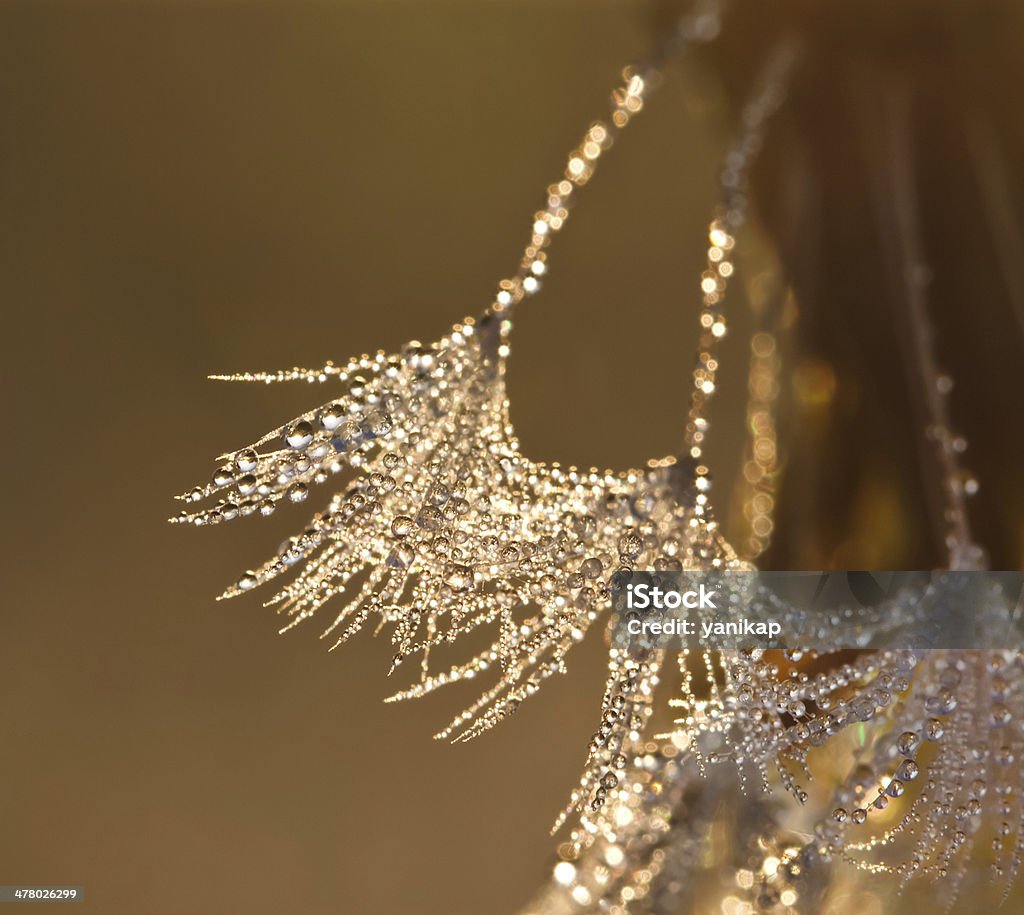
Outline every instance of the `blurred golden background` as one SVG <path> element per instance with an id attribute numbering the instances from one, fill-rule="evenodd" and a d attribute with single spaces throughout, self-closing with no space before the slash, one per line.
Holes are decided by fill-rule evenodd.
<path id="1" fill-rule="evenodd" d="M 623 63 L 642 55 L 666 8 L 641 2 L 0 3 L 0 249 L 7 443 L 2 628 L 0 629 L 0 883 L 84 884 L 87 900 L 74 911 L 104 913 L 500 913 L 517 911 L 547 875 L 555 844 L 546 829 L 574 782 L 601 698 L 604 661 L 599 638 L 579 648 L 570 674 L 485 738 L 456 748 L 429 740 L 464 694 L 384 707 L 389 646 L 366 637 L 328 656 L 317 627 L 278 638 L 277 619 L 254 598 L 214 605 L 213 596 L 304 522 L 309 509 L 192 533 L 170 526 L 171 496 L 211 469 L 219 454 L 330 395 L 306 386 L 226 386 L 204 380 L 211 373 L 315 364 L 431 338 L 488 304 L 495 280 L 512 268 L 544 188 L 608 95 Z M 671 67 L 649 107 L 605 161 L 557 245 L 545 289 L 519 316 L 509 378 L 513 417 L 526 453 L 540 459 L 619 468 L 674 451 L 681 440 L 707 222 L 730 122 L 771 35 L 795 24 L 811 34 L 809 58 L 756 178 L 764 225 L 796 287 L 800 356 L 784 369 L 785 450 L 774 567 L 930 567 L 939 563 L 857 143 L 888 72 L 910 72 L 921 90 L 922 196 L 933 271 L 940 354 L 956 380 L 953 421 L 970 440 L 967 461 L 982 482 L 972 519 L 997 569 L 1024 564 L 1020 314 L 1014 311 L 1014 225 L 1020 230 L 1023 133 L 1021 11 L 1010 3 L 748 5 L 729 19 L 722 43 L 696 60 Z M 739 469 L 747 356 L 742 317 L 727 344 L 711 449 L 721 500 Z"/>

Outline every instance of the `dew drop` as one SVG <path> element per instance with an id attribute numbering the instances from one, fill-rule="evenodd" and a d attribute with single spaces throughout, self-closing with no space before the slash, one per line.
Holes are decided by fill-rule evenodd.
<path id="1" fill-rule="evenodd" d="M 312 442 L 313 434 L 313 428 L 311 424 L 304 420 L 300 420 L 292 425 L 285 434 L 285 442 L 291 448 L 297 450 L 301 450 L 305 448 Z"/>
<path id="2" fill-rule="evenodd" d="M 464 565 L 453 565 L 449 567 L 445 580 L 445 584 L 454 591 L 463 591 L 468 590 L 472 583 L 473 579 L 472 569 Z"/>
<path id="3" fill-rule="evenodd" d="M 404 515 L 399 515 L 393 521 L 391 527 L 392 534 L 397 537 L 405 537 L 414 531 L 415 523 L 411 517 Z"/>
<path id="4" fill-rule="evenodd" d="M 1004 704 L 995 704 L 991 710 L 991 723 L 994 728 L 999 728 L 1004 727 L 1009 724 L 1012 718 L 1010 710 Z"/>
<path id="5" fill-rule="evenodd" d="M 429 490 L 427 494 L 429 501 L 438 506 L 443 505 L 447 502 L 450 497 L 450 490 L 443 484 L 439 483 L 435 483 Z"/>
<path id="6" fill-rule="evenodd" d="M 628 531 L 619 538 L 618 547 L 620 554 L 628 558 L 634 559 L 640 555 L 643 546 L 643 542 L 640 536 L 634 531 Z"/>
<path id="7" fill-rule="evenodd" d="M 393 430 L 393 422 L 391 416 L 385 413 L 376 410 L 367 417 L 366 424 L 369 432 L 375 437 L 382 437 L 387 435 Z"/>
<path id="8" fill-rule="evenodd" d="M 246 449 L 238 454 L 235 461 L 236 465 L 241 472 L 248 473 L 256 469 L 258 465 L 258 455 L 253 449 Z"/>
<path id="9" fill-rule="evenodd" d="M 233 475 L 229 468 L 223 467 L 215 471 L 212 478 L 215 486 L 221 487 L 229 485 L 233 480 Z"/>
<path id="10" fill-rule="evenodd" d="M 948 715 L 957 708 L 957 699 L 951 690 L 947 689 L 941 689 L 934 695 L 927 697 L 925 701 L 925 708 L 931 715 Z"/>
<path id="11" fill-rule="evenodd" d="M 321 413 L 319 418 L 321 426 L 328 431 L 334 430 L 345 421 L 346 413 L 345 407 L 339 403 L 333 403 L 326 407 Z"/>
<path id="12" fill-rule="evenodd" d="M 897 748 L 899 752 L 905 755 L 911 754 L 917 748 L 919 741 L 919 737 L 915 732 L 905 731 L 899 737 L 897 741 Z"/>
<path id="13" fill-rule="evenodd" d="M 595 557 L 591 557 L 584 560 L 580 567 L 580 571 L 586 579 L 595 580 L 601 576 L 603 569 L 603 565 L 600 559 Z"/>

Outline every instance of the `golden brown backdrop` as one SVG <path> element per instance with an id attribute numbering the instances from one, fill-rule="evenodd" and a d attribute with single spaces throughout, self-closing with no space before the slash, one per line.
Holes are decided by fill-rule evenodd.
<path id="1" fill-rule="evenodd" d="M 630 2 L 2 3 L 0 8 L 0 280 L 6 419 L 0 674 L 0 882 L 85 884 L 84 913 L 513 913 L 546 874 L 554 844 L 545 829 L 573 783 L 597 712 L 603 675 L 600 639 L 584 644 L 566 677 L 494 733 L 455 749 L 429 740 L 463 694 L 386 708 L 388 645 L 365 637 L 329 656 L 315 626 L 278 638 L 275 617 L 254 598 L 214 605 L 214 595 L 304 521 L 303 509 L 198 532 L 169 527 L 170 496 L 213 468 L 209 459 L 328 395 L 305 387 L 238 387 L 205 382 L 206 373 L 302 365 L 433 336 L 487 304 L 495 281 L 512 267 L 541 193 L 590 119 L 602 115 L 620 66 L 646 49 L 654 16 L 650 5 Z M 608 158 L 555 249 L 545 293 L 522 310 L 511 367 L 512 416 L 531 456 L 597 466 L 632 466 L 678 445 L 706 225 L 731 104 L 755 46 L 754 27 L 715 56 L 719 70 L 675 67 L 643 116 Z M 1000 566 L 1020 564 L 1021 488 L 1014 469 L 1022 435 L 1009 422 L 1019 389 L 1020 340 L 1008 323 L 962 343 L 970 356 L 989 355 L 974 396 L 958 401 L 984 471 L 981 517 Z M 859 493 L 854 508 L 866 543 L 882 518 L 893 566 L 937 562 L 918 523 L 915 489 L 893 510 L 891 494 L 915 473 L 912 441 L 892 445 L 850 485 L 835 466 L 822 464 L 820 492 Z M 745 352 L 738 334 L 715 409 L 718 465 L 727 480 L 739 459 Z M 783 541 L 776 562 L 827 561 L 792 538 Z M 806 497 L 789 501 L 827 530 L 832 516 Z M 911 433 L 897 408 L 877 410 L 882 430 Z M 871 436 L 832 447 L 857 457 L 878 446 Z M 801 311 L 835 315 L 835 302 L 801 302 Z"/>

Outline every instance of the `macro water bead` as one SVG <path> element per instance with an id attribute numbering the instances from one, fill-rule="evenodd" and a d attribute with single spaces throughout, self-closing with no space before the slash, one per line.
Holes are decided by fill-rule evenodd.
<path id="1" fill-rule="evenodd" d="M 247 449 L 237 453 L 235 461 L 237 468 L 243 473 L 248 473 L 254 471 L 258 465 L 258 455 L 253 449 Z"/>
<path id="2" fill-rule="evenodd" d="M 291 449 L 300 450 L 305 448 L 313 441 L 313 427 L 308 421 L 302 420 L 293 424 L 288 430 L 285 436 L 286 443 Z"/>
<path id="3" fill-rule="evenodd" d="M 897 748 L 899 752 L 905 755 L 911 754 L 918 746 L 920 739 L 917 733 L 909 731 L 905 731 L 899 737 L 897 741 Z"/>
<path id="4" fill-rule="evenodd" d="M 415 530 L 415 522 L 411 517 L 404 515 L 399 515 L 393 521 L 391 527 L 392 533 L 399 538 L 407 536 Z"/>
<path id="5" fill-rule="evenodd" d="M 329 405 L 321 411 L 319 418 L 320 423 L 325 430 L 332 431 L 336 429 L 345 419 L 347 415 L 347 411 L 342 404 L 335 403 Z"/>

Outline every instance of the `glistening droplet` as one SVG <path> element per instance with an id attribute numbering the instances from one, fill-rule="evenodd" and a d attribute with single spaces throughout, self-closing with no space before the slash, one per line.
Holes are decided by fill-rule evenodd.
<path id="1" fill-rule="evenodd" d="M 313 436 L 313 429 L 311 424 L 304 419 L 293 424 L 288 430 L 285 435 L 285 441 L 288 446 L 293 449 L 300 450 L 305 448 L 311 443 Z"/>

